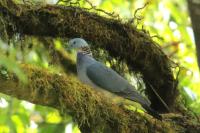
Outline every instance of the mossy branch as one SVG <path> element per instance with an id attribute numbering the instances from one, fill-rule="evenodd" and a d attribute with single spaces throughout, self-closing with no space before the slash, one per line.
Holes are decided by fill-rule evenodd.
<path id="1" fill-rule="evenodd" d="M 17 5 L 10 0 L 0 0 L 0 16 L 1 20 L 4 20 L 4 27 L 8 36 L 9 37 L 17 33 L 30 35 L 58 37 L 75 37 L 80 36 L 92 42 L 94 47 L 107 50 L 112 57 L 118 58 L 126 62 L 131 70 L 142 73 L 145 82 L 147 87 L 147 91 L 154 108 L 164 112 L 165 110 L 153 95 L 148 87 L 153 86 L 159 94 L 170 107 L 173 107 L 176 91 L 176 83 L 170 67 L 171 63 L 164 53 L 160 49 L 151 39 L 148 35 L 127 23 L 123 23 L 119 20 L 109 19 L 87 11 L 78 7 L 70 7 L 52 6 L 48 5 L 39 7 L 24 5 Z M 0 75 L 0 92 L 12 96 L 38 104 L 56 108 L 64 113 L 70 114 L 78 124 L 83 133 L 94 132 L 126 133 L 139 132 L 198 132 L 200 126 L 190 119 L 180 116 L 164 116 L 164 122 L 149 118 L 150 116 L 132 111 L 114 104 L 108 99 L 89 87 L 80 83 L 73 74 L 68 73 L 64 74 L 59 74 L 51 73 L 47 70 L 27 65 L 21 65 L 22 68 L 28 76 L 28 84 L 21 83 L 14 74 L 10 73 L 4 78 L 4 75 Z M 65 57 L 61 59 L 61 63 L 65 65 L 67 69 L 74 71 L 75 66 L 70 59 L 64 60 Z M 62 52 L 58 52 L 59 56 L 65 56 Z M 174 121 L 168 120 L 169 117 Z"/>
<path id="2" fill-rule="evenodd" d="M 163 105 L 158 98 L 153 92 L 151 87 L 153 87 L 169 107 L 172 111 L 174 105 L 177 94 L 177 88 L 176 90 L 177 83 L 175 80 L 171 67 L 171 63 L 168 58 L 151 38 L 150 36 L 141 30 L 139 30 L 129 23 L 124 23 L 120 20 L 118 20 L 111 18 L 106 18 L 98 15 L 98 14 L 90 12 L 87 10 L 79 7 L 75 7 L 67 6 L 69 7 L 51 5 L 41 6 L 17 5 L 13 3 L 9 4 L 6 0 L 0 0 L 0 8 L 1 16 L 5 22 L 6 30 L 9 36 L 11 36 L 17 33 L 23 34 L 40 36 L 63 37 L 71 38 L 72 37 L 82 37 L 88 41 L 92 42 L 92 45 L 96 48 L 100 48 L 108 51 L 111 56 L 127 63 L 128 66 L 131 71 L 140 72 L 142 75 L 144 82 L 146 86 L 146 92 L 152 104 L 152 107 L 158 111 L 163 112 L 167 112 L 166 108 Z"/>
<path id="3" fill-rule="evenodd" d="M 147 115 L 128 110 L 113 103 L 108 99 L 91 88 L 79 82 L 76 77 L 72 74 L 66 75 L 57 74 L 48 72 L 48 70 L 43 69 L 28 65 L 20 65 L 28 77 L 28 84 L 24 84 L 20 83 L 16 76 L 10 72 L 6 78 L 2 75 L 0 75 L 0 92 L 21 99 L 29 101 L 33 103 L 52 107 L 56 108 L 62 112 L 65 113 L 71 114 L 74 119 L 78 124 L 80 128 L 83 133 L 101 132 L 118 133 L 148 132 L 175 132 L 181 130 L 188 130 L 188 126 L 197 128 L 193 131 L 198 130 L 197 125 L 187 123 L 187 128 L 169 121 L 161 121 L 151 118 Z M 166 117 L 163 118 L 166 119 Z"/>

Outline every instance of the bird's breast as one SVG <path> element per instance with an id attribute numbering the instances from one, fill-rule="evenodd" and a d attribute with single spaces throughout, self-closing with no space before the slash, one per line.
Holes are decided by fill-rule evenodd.
<path id="1" fill-rule="evenodd" d="M 94 63 L 95 60 L 92 58 L 88 56 L 81 53 L 78 53 L 77 56 L 77 71 L 78 77 L 80 81 L 91 86 L 95 88 L 96 88 L 98 87 L 94 84 L 92 82 L 88 77 L 87 74 L 87 67 Z"/>

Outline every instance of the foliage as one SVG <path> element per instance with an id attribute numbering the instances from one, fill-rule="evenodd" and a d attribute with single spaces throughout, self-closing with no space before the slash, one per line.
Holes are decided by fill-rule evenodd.
<path id="1" fill-rule="evenodd" d="M 90 2 L 79 0 L 79 4 L 75 1 L 69 1 L 75 6 L 79 5 L 89 8 L 91 7 L 91 3 L 96 6 L 96 8 L 105 10 L 107 12 L 115 12 L 114 15 L 119 14 L 120 18 L 122 18 L 126 21 L 133 21 L 133 25 L 136 26 L 152 36 L 153 39 L 160 44 L 162 48 L 168 56 L 178 64 L 180 65 L 179 80 L 179 89 L 181 93 L 181 100 L 184 100 L 185 106 L 200 114 L 200 92 L 198 88 L 200 84 L 199 79 L 199 72 L 196 60 L 194 38 L 192 31 L 191 24 L 188 14 L 185 0 L 162 0 L 164 1 L 154 0 L 151 1 L 147 0 L 136 1 L 130 0 L 131 1 L 115 0 L 90 0 Z M 66 129 L 70 129 L 71 123 L 73 126 L 73 132 L 79 132 L 78 128 L 72 123 L 72 119 L 67 115 L 64 120 L 56 110 L 49 108 L 31 104 L 24 101 L 20 101 L 8 96 L 1 94 L 0 109 L 0 132 L 6 133 L 7 132 L 34 132 L 64 132 L 66 124 L 69 124 Z M 21 81 L 26 82 L 26 74 L 19 68 L 18 63 L 29 63 L 58 72 L 58 69 L 51 66 L 52 59 L 46 49 L 44 45 L 40 44 L 41 40 L 35 37 L 27 37 L 29 36 L 19 37 L 16 34 L 16 38 L 12 38 L 8 43 L 3 37 L 0 43 L 0 66 L 1 64 L 0 74 L 7 78 L 6 73 L 10 71 L 14 72 Z M 28 4 L 45 4 L 45 0 L 42 1 L 36 0 L 24 1 Z M 63 5 L 70 4 L 62 1 L 57 4 Z M 62 43 L 58 38 L 53 42 Z M 14 0 L 20 3 L 25 2 L 22 0 Z M 47 0 L 47 2 L 53 3 L 57 1 Z M 101 15 L 105 15 L 105 13 L 100 12 Z M 140 9 L 136 11 L 139 7 L 144 7 Z M 22 50 L 21 46 L 25 46 Z M 179 71 L 176 67 L 175 71 Z M 149 3 L 145 6 L 144 8 L 145 3 Z M 4 37 L 6 35 L 0 35 Z M 104 58 L 102 60 L 106 62 Z"/>

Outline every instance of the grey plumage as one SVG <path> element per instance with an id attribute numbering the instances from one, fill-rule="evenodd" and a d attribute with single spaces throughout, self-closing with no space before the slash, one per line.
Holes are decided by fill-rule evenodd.
<path id="1" fill-rule="evenodd" d="M 151 109 L 149 101 L 136 91 L 134 87 L 126 80 L 112 69 L 107 67 L 94 59 L 88 46 L 86 41 L 80 38 L 76 38 L 69 41 L 70 48 L 71 47 L 78 49 L 77 58 L 77 71 L 79 79 L 84 83 L 85 83 L 93 87 L 98 89 L 102 89 L 108 91 L 117 95 L 136 102 L 140 103 L 145 110 L 151 115 L 158 119 L 162 119 L 160 115 L 155 111 Z"/>
<path id="2" fill-rule="evenodd" d="M 145 104 L 150 105 L 150 103 L 145 99 L 134 89 L 133 89 L 134 87 L 130 85 L 127 81 L 114 71 L 111 69 L 103 65 L 99 62 L 95 61 L 93 61 L 94 63 L 87 67 L 86 72 L 87 75 L 90 80 L 94 83 L 101 88 L 107 89 L 106 90 L 111 92 L 122 96 L 128 99 Z"/>

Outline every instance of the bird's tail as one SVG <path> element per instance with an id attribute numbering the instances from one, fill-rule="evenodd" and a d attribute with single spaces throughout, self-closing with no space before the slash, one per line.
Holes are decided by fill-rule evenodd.
<path id="1" fill-rule="evenodd" d="M 130 85 L 126 90 L 123 90 L 127 93 L 123 94 L 124 93 L 117 94 L 127 99 L 140 103 L 142 107 L 146 110 L 148 114 L 160 120 L 162 120 L 162 116 L 158 114 L 155 110 L 153 110 L 150 106 L 151 103 L 145 98 L 136 91 L 133 87 L 133 86 Z"/>
<path id="2" fill-rule="evenodd" d="M 162 120 L 162 116 L 159 114 L 154 110 L 146 104 L 143 104 L 142 106 L 147 112 L 147 113 L 151 115 L 159 120 Z"/>

